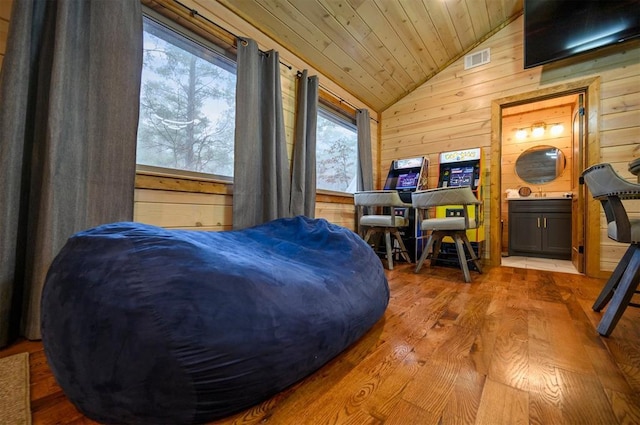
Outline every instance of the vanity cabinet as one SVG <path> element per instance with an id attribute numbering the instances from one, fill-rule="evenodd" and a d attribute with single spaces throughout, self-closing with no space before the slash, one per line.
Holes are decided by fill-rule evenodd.
<path id="1" fill-rule="evenodd" d="M 572 222 L 571 215 L 571 199 L 521 199 L 509 201 L 509 255 L 516 255 L 563 259 L 571 259 L 571 247 L 572 237 L 571 226 Z"/>

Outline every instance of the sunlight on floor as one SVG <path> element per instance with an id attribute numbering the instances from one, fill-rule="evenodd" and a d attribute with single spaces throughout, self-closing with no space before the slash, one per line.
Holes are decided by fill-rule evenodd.
<path id="1" fill-rule="evenodd" d="M 518 268 L 524 268 L 569 273 L 576 274 L 580 274 L 569 260 L 562 260 L 530 257 L 512 256 L 507 257 L 502 257 L 501 261 L 501 265 L 504 266 Z"/>

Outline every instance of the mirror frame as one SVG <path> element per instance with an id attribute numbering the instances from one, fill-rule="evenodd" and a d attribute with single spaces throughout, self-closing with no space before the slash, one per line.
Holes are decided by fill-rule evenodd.
<path id="1" fill-rule="evenodd" d="M 566 167 L 566 157 L 560 148 L 550 145 L 537 145 L 526 150 L 519 155 L 516 161 L 514 169 L 518 177 L 527 183 L 532 184 L 544 184 L 549 183 L 561 176 Z"/>

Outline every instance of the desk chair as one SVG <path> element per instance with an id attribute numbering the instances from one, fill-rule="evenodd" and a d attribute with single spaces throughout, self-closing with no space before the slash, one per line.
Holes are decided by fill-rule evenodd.
<path id="1" fill-rule="evenodd" d="M 640 199 L 640 184 L 631 183 L 618 175 L 610 164 L 602 163 L 587 168 L 583 173 L 584 180 L 593 197 L 601 202 L 607 221 L 607 233 L 609 238 L 621 243 L 630 243 L 629 247 L 612 274 L 592 307 L 593 311 L 600 312 L 610 300 L 611 302 L 596 329 L 601 336 L 609 336 L 628 305 L 638 307 L 640 306 L 630 301 L 636 292 L 640 278 L 640 219 L 629 219 L 621 200 L 630 199 Z"/>
<path id="2" fill-rule="evenodd" d="M 480 226 L 480 207 L 482 203 L 476 198 L 469 186 L 462 187 L 451 187 L 432 189 L 412 193 L 412 205 L 418 210 L 421 229 L 424 233 L 431 231 L 415 270 L 417 274 L 433 246 L 433 251 L 431 256 L 432 264 L 439 254 L 442 238 L 449 236 L 454 239 L 460 265 L 464 275 L 465 282 L 471 282 L 468 262 L 473 261 L 478 271 L 482 273 L 480 263 L 465 232 L 469 229 L 474 229 Z M 463 205 L 461 216 L 438 218 L 428 218 L 428 210 L 440 206 Z M 475 207 L 475 219 L 470 218 L 469 210 L 471 206 Z M 469 250 L 470 259 L 466 258 L 464 246 Z"/>
<path id="3" fill-rule="evenodd" d="M 386 254 L 389 270 L 393 270 L 393 251 L 391 235 L 393 235 L 401 250 L 401 254 L 407 262 L 411 262 L 408 252 L 401 237 L 398 229 L 404 227 L 408 226 L 409 222 L 408 218 L 395 215 L 395 208 L 409 208 L 412 206 L 403 202 L 396 190 L 375 190 L 369 191 L 358 192 L 354 194 L 354 202 L 356 206 L 359 228 L 357 232 L 361 234 L 360 230 L 366 230 L 364 237 L 365 242 L 369 242 L 371 236 L 377 233 L 384 233 L 385 237 Z"/>

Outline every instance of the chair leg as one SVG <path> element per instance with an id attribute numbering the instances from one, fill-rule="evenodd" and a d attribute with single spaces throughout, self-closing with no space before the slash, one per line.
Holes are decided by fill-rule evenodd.
<path id="1" fill-rule="evenodd" d="M 620 280 L 629 264 L 637 245 L 630 245 L 602 290 L 592 307 L 593 310 L 597 312 L 601 311 L 611 299 Z"/>
<path id="2" fill-rule="evenodd" d="M 393 261 L 392 252 L 391 235 L 389 230 L 384 231 L 385 235 L 385 239 L 386 249 L 388 264 L 388 268 L 389 270 L 393 270 Z"/>
<path id="3" fill-rule="evenodd" d="M 364 239 L 364 241 L 368 243 L 369 240 L 371 236 L 374 232 L 374 229 L 372 228 L 367 229 L 367 230 L 363 239 Z"/>
<path id="4" fill-rule="evenodd" d="M 607 308 L 597 328 L 598 333 L 603 336 L 609 336 L 619 320 L 630 301 L 636 290 L 640 281 L 640 246 L 636 245 L 632 245 L 635 249 L 626 269 L 620 280 L 619 284 L 613 295 L 611 302 Z"/>
<path id="5" fill-rule="evenodd" d="M 429 251 L 431 248 L 434 242 L 435 237 L 434 236 L 434 232 L 432 232 L 429 236 L 427 242 L 428 243 L 424 246 L 423 251 L 414 271 L 416 273 L 418 273 L 428 255 Z"/>
<path id="6" fill-rule="evenodd" d="M 471 279 L 465 254 L 464 250 L 463 241 L 461 236 L 459 232 L 453 234 L 459 261 L 459 262 L 463 272 L 465 282 L 470 283 Z"/>
<path id="7" fill-rule="evenodd" d="M 466 231 L 463 236 L 463 240 L 470 254 L 471 258 L 480 274 L 482 271 L 479 259 L 476 255 L 470 242 L 467 236 Z"/>
<path id="8" fill-rule="evenodd" d="M 399 245 L 401 250 L 401 254 L 405 260 L 409 263 L 411 263 L 411 259 L 404 243 L 398 230 L 394 228 L 393 232 L 392 232 Z"/>
<path id="9" fill-rule="evenodd" d="M 436 240 L 435 240 L 433 252 L 432 257 L 432 264 L 438 257 L 440 253 L 442 241 L 442 238 L 446 236 L 446 235 L 439 231 L 435 231 L 437 232 L 434 232 L 436 236 Z"/>

